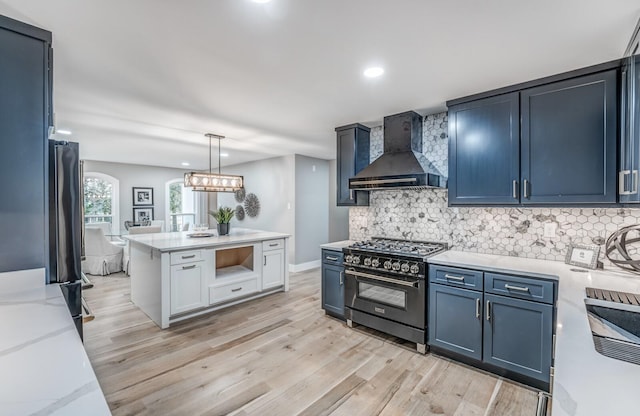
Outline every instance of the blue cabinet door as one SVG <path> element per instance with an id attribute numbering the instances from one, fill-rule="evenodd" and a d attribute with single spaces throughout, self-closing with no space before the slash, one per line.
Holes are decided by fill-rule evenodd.
<path id="1" fill-rule="evenodd" d="M 349 178 L 353 177 L 364 168 L 369 165 L 370 155 L 370 129 L 365 126 L 357 124 L 336 128 L 337 138 L 337 206 L 369 206 L 369 191 L 354 191 L 349 189 Z"/>
<path id="2" fill-rule="evenodd" d="M 484 333 L 483 361 L 490 364 L 548 383 L 550 379 L 550 370 L 552 359 L 553 305 L 539 303 L 489 294 L 485 294 Z"/>
<path id="3" fill-rule="evenodd" d="M 573 204 L 616 203 L 617 165 L 617 76 L 615 70 L 605 72 L 584 76 L 521 91 L 521 105 L 522 123 L 521 132 L 522 148 L 521 161 L 522 197 L 522 204 L 552 204 L 569 203 Z"/>
<path id="4" fill-rule="evenodd" d="M 621 76 L 621 95 L 622 107 L 620 111 L 620 159 L 619 182 L 619 203 L 640 203 L 639 181 L 640 163 L 640 55 L 627 57 L 623 65 Z"/>
<path id="5" fill-rule="evenodd" d="M 48 154 L 49 100 L 51 91 L 49 83 L 49 64 L 51 33 L 0 15 L 0 128 L 3 146 L 0 155 L 0 176 L 3 180 L 3 195 L 0 199 L 0 229 L 4 238 L 0 239 L 0 272 L 43 268 L 47 266 L 48 242 L 46 231 L 48 227 L 47 170 Z"/>
<path id="6" fill-rule="evenodd" d="M 344 318 L 344 267 L 328 264 L 322 264 L 322 306 L 327 313 L 340 318 Z"/>
<path id="7" fill-rule="evenodd" d="M 449 129 L 449 205 L 484 205 L 488 204 L 507 205 L 520 204 L 518 192 L 520 149 L 519 124 L 519 93 L 515 92 L 452 106 L 448 111 Z"/>
<path id="8" fill-rule="evenodd" d="M 482 332 L 483 328 L 482 313 L 483 293 L 481 292 L 435 284 L 429 284 L 429 299 L 428 344 L 475 359 L 479 361 L 482 359 Z"/>

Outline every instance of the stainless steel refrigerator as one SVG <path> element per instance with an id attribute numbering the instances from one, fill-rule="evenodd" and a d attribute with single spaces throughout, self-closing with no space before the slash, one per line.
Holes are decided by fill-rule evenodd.
<path id="1" fill-rule="evenodd" d="M 48 279 L 49 283 L 59 283 L 81 338 L 83 334 L 82 327 L 82 282 L 81 267 L 82 245 L 82 196 L 80 164 L 78 143 L 62 141 L 49 140 L 49 274 Z"/>

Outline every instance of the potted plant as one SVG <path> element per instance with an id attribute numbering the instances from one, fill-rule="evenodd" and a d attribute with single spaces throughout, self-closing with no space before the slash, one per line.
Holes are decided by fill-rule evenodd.
<path id="1" fill-rule="evenodd" d="M 229 230 L 230 224 L 229 224 L 235 213 L 235 210 L 228 207 L 221 206 L 218 210 L 210 210 L 209 213 L 215 220 L 217 223 L 218 236 L 219 234 L 220 236 L 229 234 Z"/>

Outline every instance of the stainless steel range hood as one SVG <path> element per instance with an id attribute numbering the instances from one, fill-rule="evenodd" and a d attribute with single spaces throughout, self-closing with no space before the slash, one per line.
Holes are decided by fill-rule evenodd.
<path id="1" fill-rule="evenodd" d="M 409 188 L 446 188 L 448 181 L 422 153 L 422 116 L 412 111 L 384 117 L 384 152 L 378 159 L 362 170 L 354 177 L 349 179 L 349 188 L 355 190 L 402 189 Z"/>

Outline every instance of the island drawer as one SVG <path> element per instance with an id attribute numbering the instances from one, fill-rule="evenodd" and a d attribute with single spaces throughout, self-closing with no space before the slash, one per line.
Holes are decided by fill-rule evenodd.
<path id="1" fill-rule="evenodd" d="M 262 246 L 263 251 L 266 251 L 280 249 L 284 248 L 284 239 L 276 239 L 278 240 L 273 240 L 263 241 Z"/>
<path id="2" fill-rule="evenodd" d="M 344 255 L 342 251 L 337 251 L 326 249 L 322 249 L 322 263 L 333 264 L 341 266 L 343 265 L 343 261 Z"/>
<path id="3" fill-rule="evenodd" d="M 520 298 L 540 302 L 552 304 L 554 301 L 554 282 L 546 280 L 517 276 L 485 272 L 485 292 L 506 296 Z"/>
<path id="4" fill-rule="evenodd" d="M 202 250 L 192 250 L 190 251 L 186 251 L 174 252 L 170 254 L 171 265 L 175 265 L 194 262 L 202 260 Z"/>
<path id="5" fill-rule="evenodd" d="M 230 283 L 214 287 L 209 287 L 209 294 L 210 304 L 215 304 L 241 297 L 254 293 L 259 291 L 259 286 L 258 277 Z"/>

